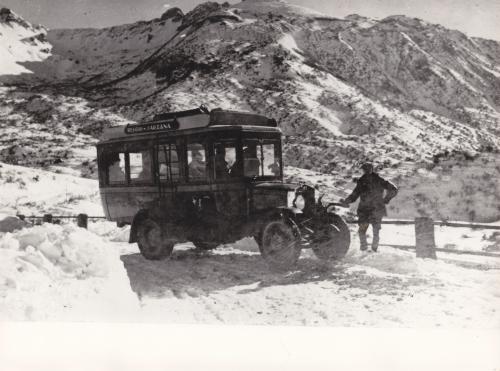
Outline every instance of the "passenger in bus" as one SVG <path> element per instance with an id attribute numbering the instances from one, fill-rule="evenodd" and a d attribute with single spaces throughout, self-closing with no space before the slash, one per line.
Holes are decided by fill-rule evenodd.
<path id="1" fill-rule="evenodd" d="M 151 169 L 152 165 L 151 158 L 149 152 L 143 152 L 141 158 L 142 156 L 142 169 L 139 173 L 137 177 L 137 180 L 143 180 L 141 181 L 151 180 Z"/>
<path id="2" fill-rule="evenodd" d="M 220 144 L 222 145 L 217 145 L 215 149 L 216 153 L 215 154 L 215 169 L 216 177 L 217 179 L 222 178 L 227 178 L 229 175 L 229 171 L 228 164 L 225 157 L 226 157 L 226 153 L 224 145 Z"/>
<path id="3" fill-rule="evenodd" d="M 192 149 L 191 155 L 192 159 L 188 166 L 189 173 L 189 177 L 192 178 L 204 178 L 206 175 L 206 164 L 203 158 L 203 157 L 202 153 L 198 150 L 194 149 L 193 151 Z"/>
<path id="4" fill-rule="evenodd" d="M 110 165 L 108 168 L 109 182 L 112 183 L 120 183 L 125 181 L 126 177 L 125 173 L 122 167 L 121 166 L 119 154 L 114 154 L 110 159 Z"/>

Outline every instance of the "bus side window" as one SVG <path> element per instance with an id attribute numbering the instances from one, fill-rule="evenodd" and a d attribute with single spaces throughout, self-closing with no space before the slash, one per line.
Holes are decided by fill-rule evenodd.
<path id="1" fill-rule="evenodd" d="M 180 177 L 180 173 L 179 160 L 176 145 L 174 144 L 166 144 L 158 147 L 158 160 L 160 181 L 178 181 Z"/>
<path id="2" fill-rule="evenodd" d="M 110 155 L 107 169 L 108 175 L 108 183 L 111 185 L 119 184 L 123 184 L 126 182 L 125 163 L 126 165 L 125 158 L 125 153 L 116 153 Z"/>
<path id="3" fill-rule="evenodd" d="M 207 170 L 206 153 L 203 144 L 199 143 L 193 143 L 188 145 L 187 151 L 188 167 L 188 172 L 189 180 L 205 180 L 207 177 Z"/>
<path id="4" fill-rule="evenodd" d="M 143 151 L 141 152 L 129 153 L 130 175 L 130 180 L 133 182 L 146 183 L 150 183 L 152 180 L 152 162 L 151 155 L 149 151 Z"/>

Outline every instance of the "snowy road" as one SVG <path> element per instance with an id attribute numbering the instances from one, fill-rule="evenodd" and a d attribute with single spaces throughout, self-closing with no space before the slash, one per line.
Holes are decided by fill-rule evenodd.
<path id="1" fill-rule="evenodd" d="M 155 321 L 177 323 L 202 323 L 298 325 L 421 327 L 498 328 L 500 324 L 500 271 L 496 269 L 480 270 L 444 262 L 415 259 L 414 254 L 385 247 L 377 254 L 361 253 L 353 249 L 342 263 L 325 263 L 316 259 L 309 251 L 304 251 L 296 270 L 287 274 L 271 273 L 260 256 L 249 246 L 235 247 L 223 247 L 207 253 L 200 254 L 188 248 L 176 249 L 169 260 L 158 262 L 147 261 L 138 253 L 130 250 L 121 257 L 129 277 L 132 290 L 138 295 L 141 303 L 141 321 Z"/>
<path id="2" fill-rule="evenodd" d="M 381 245 L 379 253 L 361 253 L 355 232 L 351 249 L 342 261 L 329 263 L 319 260 L 308 250 L 304 250 L 295 269 L 287 274 L 270 271 L 258 252 L 254 240 L 247 239 L 209 251 L 197 252 L 192 244 L 178 245 L 170 258 L 162 261 L 149 261 L 140 256 L 136 244 L 127 244 L 129 227 L 118 228 L 111 222 L 90 223 L 88 231 L 72 224 L 31 226 L 12 233 L 3 233 L 0 238 L 0 319 L 28 320 L 156 322 L 182 324 L 211 324 L 340 326 L 353 327 L 500 328 L 500 261 L 498 257 L 457 256 L 438 254 L 438 260 L 417 259 L 414 253 Z M 491 242 L 479 231 L 466 233 L 468 243 L 475 239 L 477 245 Z M 385 229 L 386 236 L 403 240 L 404 228 Z"/>

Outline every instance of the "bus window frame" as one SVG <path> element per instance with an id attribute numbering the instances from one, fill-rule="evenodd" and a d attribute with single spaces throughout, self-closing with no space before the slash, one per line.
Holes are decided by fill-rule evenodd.
<path id="1" fill-rule="evenodd" d="M 171 143 L 176 144 L 179 164 L 179 179 L 174 182 L 175 185 L 198 185 L 220 183 L 228 183 L 247 179 L 270 180 L 282 180 L 283 174 L 282 136 L 277 133 L 242 131 L 227 131 L 221 130 L 221 132 L 188 134 L 163 135 L 119 142 L 104 143 L 98 146 L 99 185 L 105 187 L 135 187 L 139 186 L 164 185 L 170 182 L 160 180 L 159 171 L 158 150 L 159 146 Z M 261 145 L 261 150 L 265 144 L 274 144 L 275 156 L 280 162 L 280 175 L 266 175 L 255 177 L 244 176 L 243 161 L 243 145 L 244 141 L 255 141 Z M 233 144 L 236 148 L 236 162 L 241 167 L 239 175 L 225 179 L 217 179 L 215 175 L 215 150 L 214 145 L 221 142 Z M 207 176 L 203 179 L 189 179 L 188 166 L 187 145 L 194 143 L 202 144 L 205 151 L 207 166 Z M 130 181 L 130 162 L 129 153 L 143 152 L 148 150 L 152 156 L 151 169 L 152 178 L 145 182 Z M 108 167 L 103 165 L 107 153 L 125 153 L 125 165 L 126 179 L 124 183 L 116 184 L 109 184 Z M 261 164 L 261 171 L 265 164 Z"/>
<path id="2" fill-rule="evenodd" d="M 157 145 L 154 145 L 153 151 L 154 153 L 154 158 L 153 160 L 154 164 L 155 184 L 167 185 L 170 184 L 182 184 L 186 182 L 186 173 L 184 169 L 185 160 L 184 157 L 185 147 L 184 142 L 182 138 L 170 137 L 159 140 Z M 177 158 L 179 174 L 178 179 L 173 180 L 171 179 L 161 179 L 160 174 L 160 170 L 159 151 L 160 147 L 164 146 L 168 146 L 170 144 L 176 147 Z"/>
<path id="3" fill-rule="evenodd" d="M 102 180 L 100 175 L 100 184 L 103 183 L 105 187 L 127 187 L 150 186 L 155 185 L 156 183 L 154 159 L 154 149 L 150 147 L 152 143 L 149 139 L 148 141 L 138 141 L 122 143 L 112 143 L 103 145 L 98 153 L 99 168 L 104 164 L 104 159 L 107 154 L 113 153 L 118 154 L 123 153 L 125 158 L 125 181 L 120 183 L 111 184 L 109 181 L 109 166 L 103 166 Z M 137 181 L 131 179 L 130 168 L 130 153 L 142 153 L 148 151 L 151 159 L 150 164 L 150 173 L 151 175 L 149 179 Z"/>

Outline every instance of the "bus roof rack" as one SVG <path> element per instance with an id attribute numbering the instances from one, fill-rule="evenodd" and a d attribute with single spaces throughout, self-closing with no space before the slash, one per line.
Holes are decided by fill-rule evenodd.
<path id="1" fill-rule="evenodd" d="M 128 124 L 123 129 L 123 126 L 106 129 L 102 139 L 108 139 L 125 136 L 133 134 L 143 134 L 155 132 L 161 132 L 183 130 L 213 126 L 231 126 L 235 125 L 277 127 L 277 121 L 265 116 L 248 112 L 229 110 L 218 108 L 209 111 L 206 106 L 202 105 L 200 107 L 193 109 L 181 111 L 160 113 L 154 116 L 152 120 L 140 122 L 136 124 Z"/>

